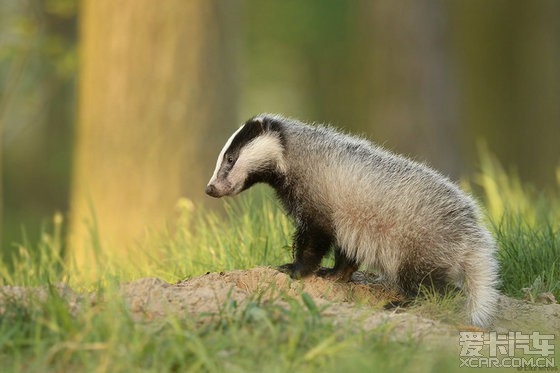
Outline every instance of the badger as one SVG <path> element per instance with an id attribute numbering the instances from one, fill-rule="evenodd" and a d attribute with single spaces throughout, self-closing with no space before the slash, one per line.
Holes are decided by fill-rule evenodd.
<path id="1" fill-rule="evenodd" d="M 496 243 L 489 231 L 481 223 L 481 214 L 475 201 L 447 178 L 426 165 L 392 153 L 363 138 L 346 134 L 326 125 L 309 125 L 294 119 L 272 114 L 260 114 L 248 120 L 230 136 L 219 154 L 214 172 L 204 191 L 211 197 L 234 196 L 257 183 L 267 183 L 274 189 L 286 212 L 293 220 L 296 228 L 293 239 L 293 261 L 277 268 L 297 279 L 313 274 L 348 282 L 360 265 L 379 272 L 387 283 L 406 295 L 415 296 L 422 285 L 430 285 L 442 289 L 449 285 L 459 287 L 466 293 L 466 310 L 472 324 L 484 327 L 491 325 L 497 303 L 498 265 L 495 257 Z M 319 267 L 323 258 L 334 247 L 334 268 Z"/>

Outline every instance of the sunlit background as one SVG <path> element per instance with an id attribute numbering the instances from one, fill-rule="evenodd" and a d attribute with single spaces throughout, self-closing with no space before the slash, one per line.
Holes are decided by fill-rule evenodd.
<path id="1" fill-rule="evenodd" d="M 187 196 L 196 206 L 213 204 L 202 193 L 222 144 L 241 121 L 259 112 L 275 112 L 311 122 L 327 122 L 346 130 L 363 134 L 388 148 L 426 162 L 456 180 L 476 173 L 480 148 L 485 147 L 507 167 L 518 172 L 522 180 L 543 191 L 555 183 L 555 170 L 560 161 L 560 2 L 555 0 L 515 1 L 399 1 L 147 0 L 4 0 L 0 2 L 0 90 L 2 253 L 8 256 L 23 239 L 36 240 L 43 224 L 51 224 L 53 213 L 60 211 L 69 231 L 70 245 L 83 245 L 93 224 L 112 245 L 125 245 L 138 239 L 148 226 L 155 229 L 171 219 L 178 199 Z"/>

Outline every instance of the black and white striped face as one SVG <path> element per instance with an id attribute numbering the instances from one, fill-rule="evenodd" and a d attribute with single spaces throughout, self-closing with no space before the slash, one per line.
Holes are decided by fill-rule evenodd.
<path id="1" fill-rule="evenodd" d="M 285 170 L 281 134 L 271 120 L 263 117 L 256 117 L 249 120 L 242 126 L 227 140 L 218 157 L 215 170 L 205 190 L 206 194 L 218 198 L 224 196 L 233 196 L 259 182 L 265 181 L 268 176 L 274 173 L 281 173 Z"/>

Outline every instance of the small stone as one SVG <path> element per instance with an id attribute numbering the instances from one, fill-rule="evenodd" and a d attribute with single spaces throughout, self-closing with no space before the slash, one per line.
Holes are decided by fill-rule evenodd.
<path id="1" fill-rule="evenodd" d="M 536 302 L 540 303 L 549 304 L 555 304 L 558 302 L 557 301 L 553 293 L 549 292 L 544 292 L 537 295 L 536 300 Z"/>

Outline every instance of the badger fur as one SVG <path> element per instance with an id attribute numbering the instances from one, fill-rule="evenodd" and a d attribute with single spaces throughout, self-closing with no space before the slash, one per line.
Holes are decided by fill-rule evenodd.
<path id="1" fill-rule="evenodd" d="M 313 126 L 277 115 L 263 114 L 251 118 L 229 138 L 218 157 L 214 173 L 206 188 L 206 193 L 212 197 L 233 196 L 259 182 L 267 183 L 275 190 L 286 211 L 295 220 L 294 261 L 278 268 L 295 279 L 315 273 L 347 281 L 361 264 L 380 272 L 388 283 L 409 295 L 414 295 L 421 284 L 432 284 L 440 288 L 448 284 L 461 287 L 467 295 L 466 307 L 472 323 L 479 326 L 489 326 L 495 311 L 498 293 L 496 289 L 498 265 L 495 256 L 496 243 L 490 233 L 480 223 L 480 213 L 474 200 L 441 174 L 424 165 L 391 153 L 364 139 L 344 134 L 326 126 Z M 335 262 L 333 269 L 319 269 L 322 258 L 334 246 Z"/>

